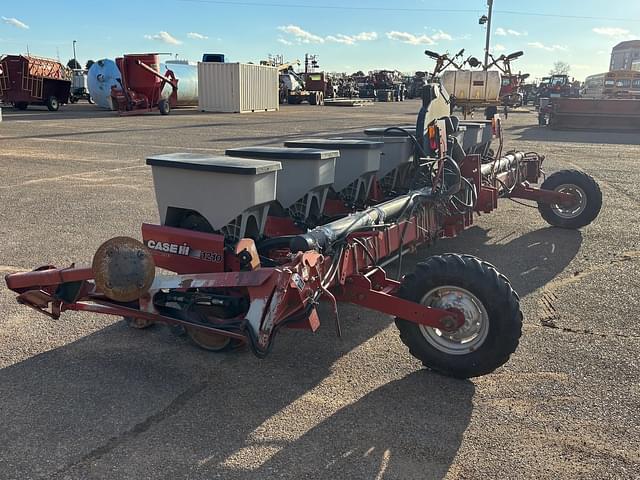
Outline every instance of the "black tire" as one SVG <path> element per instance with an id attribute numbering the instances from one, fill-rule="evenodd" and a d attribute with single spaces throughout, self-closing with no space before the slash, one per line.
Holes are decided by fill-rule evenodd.
<path id="1" fill-rule="evenodd" d="M 398 295 L 402 298 L 421 303 L 430 292 L 448 288 L 455 296 L 464 295 L 478 311 L 482 317 L 477 335 L 465 343 L 452 340 L 440 331 L 398 318 L 394 321 L 400 332 L 401 341 L 408 347 L 411 354 L 422 362 L 425 367 L 445 375 L 457 378 L 475 377 L 490 373 L 508 361 L 509 357 L 517 348 L 521 334 L 522 320 L 518 296 L 505 276 L 501 274 L 490 264 L 470 255 L 445 254 L 431 257 L 417 265 L 415 272 L 405 276 Z M 451 308 L 450 304 L 435 304 L 428 301 L 430 305 Z"/>
<path id="2" fill-rule="evenodd" d="M 323 92 L 320 92 L 318 95 L 318 103 L 316 103 L 320 106 L 324 106 L 325 102 L 325 97 Z"/>
<path id="3" fill-rule="evenodd" d="M 538 202 L 538 209 L 543 219 L 552 226 L 571 229 L 576 229 L 590 224 L 598 215 L 602 206 L 602 194 L 598 184 L 592 177 L 578 170 L 562 170 L 549 175 L 541 185 L 541 189 L 563 191 L 577 193 L 580 198 L 580 204 L 572 212 L 555 205 Z"/>
<path id="4" fill-rule="evenodd" d="M 95 101 L 94 100 L 90 95 L 87 99 L 88 103 L 91 104 L 95 104 Z"/>
<path id="5" fill-rule="evenodd" d="M 318 104 L 318 93 L 311 93 L 308 98 L 308 102 L 309 104 L 314 106 Z"/>
<path id="6" fill-rule="evenodd" d="M 170 105 L 168 100 L 163 99 L 158 103 L 158 107 L 161 115 L 167 115 L 170 113 L 171 109 Z"/>
<path id="7" fill-rule="evenodd" d="M 27 109 L 29 104 L 26 102 L 18 102 L 14 104 L 14 107 L 19 110 L 23 110 L 23 111 Z"/>
<path id="8" fill-rule="evenodd" d="M 69 97 L 69 101 L 71 104 L 75 104 L 78 100 L 77 97 L 71 96 Z"/>
<path id="9" fill-rule="evenodd" d="M 54 96 L 50 96 L 46 101 L 46 105 L 49 111 L 58 111 L 60 106 L 59 103 L 58 99 Z"/>

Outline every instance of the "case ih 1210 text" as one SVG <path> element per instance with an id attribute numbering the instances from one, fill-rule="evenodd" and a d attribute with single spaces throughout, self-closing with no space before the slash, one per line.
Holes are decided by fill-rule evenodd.
<path id="1" fill-rule="evenodd" d="M 18 301 L 56 319 L 66 309 L 124 316 L 132 327 L 143 328 L 158 322 L 174 326 L 203 348 L 219 352 L 246 344 L 261 358 L 270 352 L 276 332 L 283 327 L 316 330 L 320 324 L 316 308 L 322 298 L 333 304 L 336 328 L 340 332 L 336 301 L 354 303 L 395 317 L 402 341 L 427 368 L 460 378 L 487 374 L 506 362 L 518 345 L 522 319 L 518 297 L 505 277 L 489 264 L 472 256 L 451 254 L 430 257 L 399 281 L 388 278 L 382 266 L 441 237 L 453 237 L 472 223 L 475 213 L 495 210 L 499 197 L 535 200 L 544 219 L 553 225 L 575 229 L 591 222 L 599 212 L 602 200 L 598 185 L 584 173 L 564 170 L 548 176 L 540 189 L 529 186 L 541 177 L 543 157 L 534 153 L 512 152 L 503 155 L 500 122 L 459 122 L 449 115 L 448 95 L 435 84 L 424 88 L 423 103 L 415 126 L 368 130 L 362 139 L 310 139 L 288 142 L 288 148 L 251 147 L 229 150 L 224 158 L 189 154 L 162 155 L 149 158 L 162 225 L 142 225 L 143 242 L 122 236 L 107 241 L 96 251 L 91 268 L 43 266 L 32 272 L 7 275 L 7 286 L 18 293 Z M 156 275 L 156 266 L 174 273 Z M 489 147 L 496 136 L 495 152 Z"/>

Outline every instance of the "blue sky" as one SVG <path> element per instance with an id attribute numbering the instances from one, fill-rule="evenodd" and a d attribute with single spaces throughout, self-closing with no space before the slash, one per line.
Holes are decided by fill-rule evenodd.
<path id="1" fill-rule="evenodd" d="M 270 54 L 283 54 L 286 59 L 303 59 L 306 52 L 318 54 L 321 67 L 329 71 L 347 71 L 394 68 L 404 71 L 430 69 L 434 64 L 423 55 L 424 49 L 454 52 L 464 47 L 467 53 L 482 58 L 485 30 L 476 20 L 486 11 L 486 0 L 460 0 L 451 3 L 422 0 L 404 0 L 400 2 L 385 0 L 354 1 L 342 0 L 229 0 L 224 2 L 211 0 L 111 0 L 102 2 L 58 0 L 52 10 L 52 0 L 31 0 L 27 2 L 1 2 L 0 7 L 0 53 L 25 53 L 28 44 L 31 54 L 67 60 L 72 57 L 72 41 L 77 39 L 77 55 L 82 64 L 88 59 L 113 58 L 124 53 L 169 52 L 191 60 L 198 60 L 204 52 L 224 53 L 234 61 L 258 61 Z M 547 73 L 555 60 L 567 61 L 572 67 L 571 74 L 577 78 L 607 70 L 611 47 L 623 39 L 640 38 L 640 0 L 622 0 L 610 2 L 590 0 L 538 0 L 534 2 L 495 0 L 492 41 L 492 47 L 497 53 L 524 50 L 526 54 L 513 64 L 514 68 L 539 76 Z M 305 8 L 304 5 L 345 6 L 352 9 L 322 8 Z M 434 9 L 449 9 L 458 11 L 431 11 Z M 592 18 L 565 18 L 572 15 Z"/>

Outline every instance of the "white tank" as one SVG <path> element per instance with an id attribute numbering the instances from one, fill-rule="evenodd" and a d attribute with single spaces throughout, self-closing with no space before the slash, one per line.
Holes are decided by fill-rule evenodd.
<path id="1" fill-rule="evenodd" d="M 180 60 L 173 60 L 160 64 L 160 70 L 164 76 L 168 70 L 171 70 L 179 81 L 178 84 L 178 91 L 177 106 L 183 106 L 198 105 L 198 75 L 197 64 Z M 163 99 L 167 97 L 171 94 L 172 90 L 171 86 L 165 85 L 162 92 Z"/>
<path id="2" fill-rule="evenodd" d="M 102 108 L 110 110 L 114 110 L 111 98 L 111 86 L 121 88 L 119 81 L 121 74 L 117 66 L 113 60 L 107 59 L 101 59 L 96 62 L 89 68 L 87 81 L 89 92 L 96 105 Z"/>
<path id="3" fill-rule="evenodd" d="M 458 103 L 468 102 L 483 103 L 493 103 L 498 102 L 501 83 L 500 73 L 495 71 L 449 70 L 442 73 L 440 78 L 440 82 L 447 92 L 455 96 Z"/>

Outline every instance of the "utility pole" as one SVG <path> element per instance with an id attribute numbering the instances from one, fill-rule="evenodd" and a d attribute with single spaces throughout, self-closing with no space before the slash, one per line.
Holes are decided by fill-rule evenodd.
<path id="1" fill-rule="evenodd" d="M 74 66 L 77 65 L 76 52 L 76 47 L 75 49 L 76 44 L 76 40 L 73 40 L 73 50 L 74 62 Z"/>
<path id="2" fill-rule="evenodd" d="M 487 71 L 487 66 L 489 63 L 489 52 L 490 44 L 491 26 L 492 14 L 493 0 L 487 0 L 488 7 L 487 28 L 486 34 L 485 55 L 484 65 L 483 69 Z"/>

